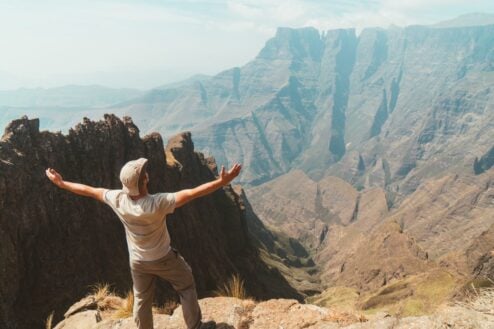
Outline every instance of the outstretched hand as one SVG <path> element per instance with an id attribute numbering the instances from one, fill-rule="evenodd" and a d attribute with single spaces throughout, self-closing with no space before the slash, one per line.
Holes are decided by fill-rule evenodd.
<path id="1" fill-rule="evenodd" d="M 220 179 L 223 185 L 225 185 L 229 184 L 232 180 L 238 176 L 242 168 L 240 164 L 236 163 L 235 163 L 228 172 L 226 172 L 224 166 L 221 167 L 220 175 Z"/>
<path id="2" fill-rule="evenodd" d="M 46 175 L 51 182 L 59 187 L 61 187 L 63 184 L 64 183 L 63 178 L 57 171 L 51 168 L 49 168 L 45 170 Z"/>

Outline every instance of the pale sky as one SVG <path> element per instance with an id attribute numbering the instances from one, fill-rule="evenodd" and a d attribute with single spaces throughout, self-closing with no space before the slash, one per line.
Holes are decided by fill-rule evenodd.
<path id="1" fill-rule="evenodd" d="M 386 27 L 390 25 L 430 24 L 468 13 L 494 13 L 494 0 L 328 0 L 324 1 L 306 0 L 135 0 L 0 0 L 0 90 L 22 87 L 52 87 L 70 84 L 98 84 L 113 87 L 126 87 L 146 89 L 186 78 L 194 74 L 205 74 L 212 75 L 229 68 L 242 65 L 255 57 L 268 39 L 274 35 L 277 26 L 296 27 L 313 26 L 321 31 L 336 28 L 379 26 Z"/>

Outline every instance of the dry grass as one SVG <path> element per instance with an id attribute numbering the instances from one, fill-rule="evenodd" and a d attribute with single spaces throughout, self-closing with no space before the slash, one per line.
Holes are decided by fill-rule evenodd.
<path id="1" fill-rule="evenodd" d="M 119 319 L 131 317 L 133 313 L 134 296 L 132 291 L 129 291 L 126 296 L 123 304 L 115 310 L 112 317 L 115 319 Z"/>
<path id="2" fill-rule="evenodd" d="M 167 150 L 165 151 L 166 161 L 166 162 L 168 166 L 173 167 L 180 165 L 180 163 L 176 159 L 173 154 L 173 153 Z"/>
<path id="3" fill-rule="evenodd" d="M 48 329 L 52 329 L 52 325 L 54 313 L 53 311 L 52 313 L 50 313 L 46 320 L 45 324 L 45 328 Z"/>
<path id="4" fill-rule="evenodd" d="M 362 297 L 359 306 L 364 310 L 366 314 L 371 314 L 379 311 L 383 311 L 399 317 L 410 316 L 419 316 L 433 313 L 438 307 L 446 303 L 450 300 L 458 286 L 457 278 L 451 273 L 441 270 L 436 270 L 430 272 L 412 276 L 392 283 L 376 292 L 371 292 Z"/>
<path id="5" fill-rule="evenodd" d="M 104 300 L 107 296 L 112 296 L 113 294 L 110 289 L 110 284 L 106 283 L 98 283 L 92 286 L 91 287 L 91 291 L 89 295 L 90 296 L 92 296 L 95 300 L 97 302 Z"/>
<path id="6" fill-rule="evenodd" d="M 244 282 L 238 274 L 234 274 L 226 283 L 215 292 L 216 296 L 230 297 L 234 297 L 240 299 L 247 299 L 247 295 L 246 291 L 244 287 Z"/>
<path id="7" fill-rule="evenodd" d="M 494 315 L 494 288 L 475 288 L 474 286 L 473 292 L 467 297 L 465 301 L 461 302 L 456 302 L 457 306 L 458 305 L 474 311 L 490 315 Z"/>
<path id="8" fill-rule="evenodd" d="M 368 320 L 364 315 L 360 314 L 358 315 L 347 312 L 344 312 L 332 311 L 327 315 L 324 320 L 337 323 L 340 325 L 349 325 L 355 323 L 367 322 Z"/>
<path id="9" fill-rule="evenodd" d="M 94 298 L 95 301 L 99 310 L 102 311 L 112 310 L 120 308 L 122 303 L 121 298 L 115 295 L 111 290 L 111 286 L 107 283 L 98 283 L 91 287 L 91 293 L 87 296 Z"/>
<path id="10" fill-rule="evenodd" d="M 357 301 L 359 297 L 359 293 L 356 289 L 342 286 L 334 286 L 336 287 L 331 287 L 322 292 L 321 294 L 309 297 L 305 300 L 309 303 L 329 308 L 336 308 L 340 310 L 350 312 L 355 310 L 355 306 Z"/>

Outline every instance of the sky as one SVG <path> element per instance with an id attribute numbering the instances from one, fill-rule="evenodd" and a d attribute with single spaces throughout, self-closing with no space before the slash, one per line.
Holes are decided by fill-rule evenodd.
<path id="1" fill-rule="evenodd" d="M 71 84 L 87 85 L 96 84 L 119 88 L 132 88 L 147 89 L 187 78 L 195 74 L 213 75 L 228 68 L 243 65 L 256 56 L 268 39 L 274 36 L 277 27 L 299 27 L 312 26 L 322 31 L 330 29 L 355 27 L 358 31 L 365 27 L 397 25 L 430 24 L 468 13 L 494 13 L 494 0 L 328 0 L 324 1 L 308 0 L 111 0 L 0 0 L 0 90 L 20 88 L 47 88 Z"/>

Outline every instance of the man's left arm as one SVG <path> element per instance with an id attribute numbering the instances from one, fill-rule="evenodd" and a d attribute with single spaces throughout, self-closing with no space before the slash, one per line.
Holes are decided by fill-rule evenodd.
<path id="1" fill-rule="evenodd" d="M 108 190 L 104 188 L 96 188 L 88 185 L 77 183 L 72 182 L 64 181 L 61 175 L 55 170 L 51 168 L 47 168 L 45 172 L 49 180 L 54 184 L 60 188 L 64 189 L 75 194 L 83 196 L 90 197 L 104 203 L 104 193 Z"/>
<path id="2" fill-rule="evenodd" d="M 191 189 L 185 189 L 175 193 L 175 207 L 180 207 L 194 199 L 207 195 L 230 183 L 233 179 L 239 175 L 241 168 L 241 164 L 235 164 L 227 173 L 222 165 L 219 177 L 215 180 L 208 182 Z"/>

